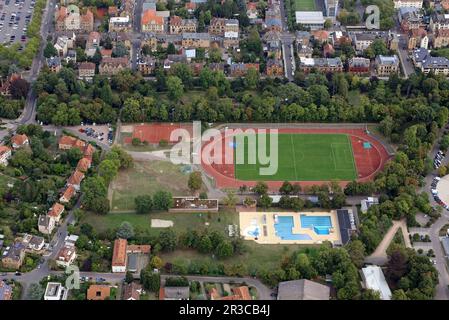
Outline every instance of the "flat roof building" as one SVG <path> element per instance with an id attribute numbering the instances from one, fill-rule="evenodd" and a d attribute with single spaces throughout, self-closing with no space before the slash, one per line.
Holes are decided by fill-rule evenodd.
<path id="1" fill-rule="evenodd" d="M 378 266 L 373 265 L 362 268 L 361 273 L 365 288 L 380 292 L 380 298 L 383 300 L 391 300 L 392 293 L 387 283 L 384 275 L 381 268 Z"/>
<path id="2" fill-rule="evenodd" d="M 315 30 L 324 28 L 324 24 L 325 20 L 321 11 L 296 11 L 295 14 L 296 19 L 296 23 L 308 27 L 312 30 Z"/>

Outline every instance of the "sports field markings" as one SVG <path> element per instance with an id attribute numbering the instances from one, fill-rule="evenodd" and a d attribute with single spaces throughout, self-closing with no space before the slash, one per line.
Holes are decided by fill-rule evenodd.
<path id="1" fill-rule="evenodd" d="M 290 139 L 292 148 L 293 156 L 293 160 L 295 161 L 293 161 L 295 172 L 295 177 L 297 181 L 298 179 L 298 178 L 296 166 L 296 161 L 295 150 L 293 142 L 293 135 L 290 134 Z"/>
<path id="2" fill-rule="evenodd" d="M 351 140 L 349 137 L 349 135 L 346 135 L 346 137 L 349 143 L 352 156 L 351 158 L 351 162 L 353 166 L 353 168 L 355 172 L 355 179 L 358 178 L 358 174 L 357 167 L 355 161 L 355 157 L 353 148 Z"/>

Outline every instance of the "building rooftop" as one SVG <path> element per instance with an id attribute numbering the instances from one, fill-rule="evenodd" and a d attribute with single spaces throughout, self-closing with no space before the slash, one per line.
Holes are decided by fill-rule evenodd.
<path id="1" fill-rule="evenodd" d="M 392 294 L 390 289 L 385 279 L 382 269 L 378 266 L 371 265 L 364 268 L 362 268 L 362 272 L 364 279 L 365 285 L 367 289 L 371 289 L 380 292 L 381 300 L 390 300 Z"/>
<path id="2" fill-rule="evenodd" d="M 304 279 L 300 279 L 302 280 L 297 280 L 282 282 L 279 283 L 277 300 L 329 300 L 330 293 L 330 289 L 328 286 Z"/>
<path id="3" fill-rule="evenodd" d="M 127 245 L 127 240 L 125 239 L 116 239 L 114 242 L 113 256 L 112 261 L 112 266 L 126 266 L 127 255 L 126 251 Z"/>

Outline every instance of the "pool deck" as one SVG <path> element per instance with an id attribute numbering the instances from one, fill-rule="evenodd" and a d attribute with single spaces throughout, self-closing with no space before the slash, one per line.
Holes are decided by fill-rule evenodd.
<path id="1" fill-rule="evenodd" d="M 329 212 L 313 212 L 309 211 L 305 212 L 239 212 L 240 232 L 241 236 L 246 240 L 253 240 L 260 244 L 319 244 L 326 240 L 336 244 L 342 243 L 336 210 L 333 210 Z M 294 223 L 292 230 L 293 234 L 306 234 L 310 236 L 311 240 L 282 240 L 276 234 L 274 225 L 275 223 L 275 215 L 282 216 L 292 216 Z M 332 225 L 329 235 L 319 235 L 309 228 L 302 228 L 300 218 L 302 214 L 313 216 L 330 216 Z M 248 227 L 253 227 L 258 226 L 260 230 L 260 233 L 256 241 L 255 237 L 247 235 L 245 231 Z M 264 234 L 264 230 L 266 230 L 266 234 Z M 264 223 L 264 215 L 265 217 L 265 223 Z"/>

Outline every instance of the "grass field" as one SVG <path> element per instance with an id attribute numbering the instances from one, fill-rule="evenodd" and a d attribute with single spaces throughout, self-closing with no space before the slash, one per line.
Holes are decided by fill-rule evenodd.
<path id="1" fill-rule="evenodd" d="M 294 9 L 297 11 L 314 11 L 315 9 L 315 0 L 294 0 Z"/>
<path id="2" fill-rule="evenodd" d="M 177 196 L 186 195 L 190 194 L 187 184 L 188 180 L 188 175 L 181 172 L 181 166 L 172 164 L 171 162 L 161 161 L 155 161 L 139 162 L 135 161 L 133 169 L 121 170 L 118 175 L 111 184 L 109 192 L 109 197 L 111 201 L 111 211 L 123 211 L 134 210 L 134 198 L 139 195 L 152 194 L 159 190 L 166 190 Z"/>
<path id="3" fill-rule="evenodd" d="M 340 180 L 352 180 L 357 178 L 357 173 L 350 140 L 348 136 L 343 134 L 279 134 L 278 139 L 278 167 L 277 172 L 273 175 L 260 175 L 259 169 L 268 165 L 261 165 L 258 161 L 254 164 L 248 164 L 248 155 L 256 152 L 258 148 L 253 148 L 249 154 L 248 139 L 245 137 L 245 146 L 244 150 L 245 160 L 244 164 L 235 164 L 235 177 L 240 180 L 288 181 L 317 181 Z M 267 137 L 267 150 L 269 150 L 269 140 Z M 234 159 L 239 158 L 236 150 Z M 237 150 L 241 149 L 237 144 Z"/>

